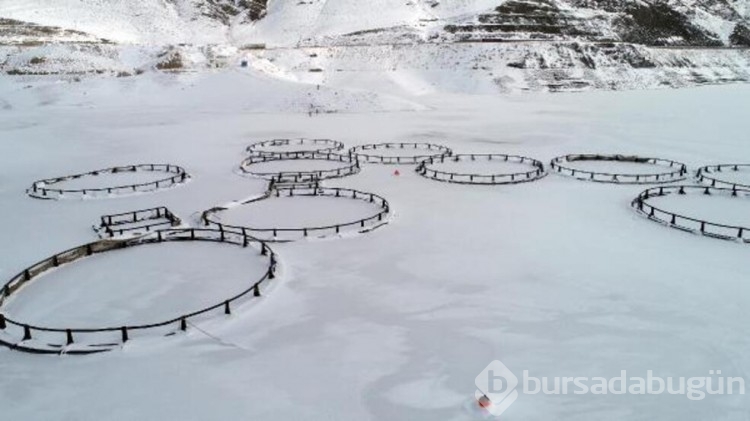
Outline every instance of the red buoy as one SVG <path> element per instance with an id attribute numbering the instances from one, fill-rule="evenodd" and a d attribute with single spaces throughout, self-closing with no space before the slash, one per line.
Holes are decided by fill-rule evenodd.
<path id="1" fill-rule="evenodd" d="M 492 406 L 492 403 L 490 399 L 486 396 L 482 396 L 477 401 L 480 408 L 486 409 Z"/>

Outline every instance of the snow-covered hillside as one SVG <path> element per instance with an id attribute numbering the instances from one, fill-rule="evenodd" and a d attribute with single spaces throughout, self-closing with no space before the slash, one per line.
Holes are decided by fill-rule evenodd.
<path id="1" fill-rule="evenodd" d="M 411 29 L 435 36 L 443 32 L 466 32 L 483 34 L 492 38 L 491 34 L 538 36 L 577 38 L 603 37 L 611 41 L 626 41 L 648 44 L 721 45 L 739 44 L 750 19 L 750 7 L 741 0 L 511 0 L 307 0 L 303 1 L 265 0 L 144 0 L 136 2 L 125 0 L 4 0 L 0 6 L 0 17 L 13 19 L 85 32 L 118 42 L 152 44 L 262 42 L 272 45 L 292 45 L 302 40 L 366 32 Z"/>
<path id="2" fill-rule="evenodd" d="M 122 43 L 161 44 L 189 43 L 194 44 L 217 43 L 227 43 L 227 27 L 234 23 L 246 23 L 257 17 L 264 8 L 264 0 L 137 0 L 4 0 L 0 5 L 0 17 L 8 18 L 76 30 L 93 34 L 99 37 Z"/>
<path id="3" fill-rule="evenodd" d="M 340 88 L 367 89 L 371 80 L 385 80 L 411 93 L 438 90 L 485 93 L 531 90 L 627 89 L 750 81 L 750 8 L 744 0 L 301 0 L 146 0 L 135 2 L 124 0 L 4 0 L 0 5 L 0 17 L 8 24 L 0 25 L 0 72 L 17 75 L 102 73 L 116 75 L 135 75 L 150 70 L 195 71 L 236 65 L 247 60 L 251 67 L 270 76 L 303 83 L 333 84 Z"/>
<path id="4" fill-rule="evenodd" d="M 305 41 L 317 43 L 327 39 L 352 35 L 412 32 L 420 33 L 423 40 L 447 37 L 460 40 L 560 39 L 579 39 L 634 42 L 650 45 L 698 45 L 715 46 L 747 43 L 740 35 L 746 28 L 749 17 L 746 2 L 731 0 L 707 1 L 653 1 L 649 2 L 629 0 L 437 0 L 310 0 L 300 2 L 270 1 L 267 17 L 255 25 L 235 27 L 235 31 L 239 38 L 265 42 L 275 45 L 287 45 Z"/>

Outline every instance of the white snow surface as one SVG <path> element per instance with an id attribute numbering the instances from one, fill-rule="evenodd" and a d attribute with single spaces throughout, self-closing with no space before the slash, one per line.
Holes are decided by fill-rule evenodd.
<path id="1" fill-rule="evenodd" d="M 595 160 L 589 161 L 564 161 L 560 163 L 563 167 L 579 170 L 606 173 L 629 174 L 658 174 L 674 172 L 679 170 L 679 166 L 670 167 L 669 165 L 659 164 L 649 164 L 629 162 L 618 162 Z M 653 157 L 657 159 L 662 157 Z"/>
<path id="2" fill-rule="evenodd" d="M 496 358 L 518 375 L 612 377 L 627 369 L 629 375 L 708 376 L 709 370 L 722 370 L 722 375 L 750 379 L 747 246 L 688 234 L 646 220 L 628 206 L 643 187 L 584 182 L 554 175 L 535 182 L 511 186 L 468 186 L 434 182 L 403 168 L 397 178 L 392 167 L 371 164 L 356 175 L 325 183 L 382 194 L 395 212 L 389 225 L 351 238 L 276 244 L 283 271 L 264 296 L 225 315 L 204 319 L 184 335 L 139 337 L 113 352 L 88 357 L 28 355 L 0 348 L 0 418 L 11 420 L 208 420 L 470 420 L 478 417 L 465 406 L 473 400 L 476 375 Z M 741 85 L 675 90 L 479 96 L 428 93 L 398 101 L 376 95 L 334 102 L 339 113 L 309 115 L 302 106 L 316 90 L 231 72 L 196 75 L 150 75 L 133 79 L 91 79 L 76 83 L 0 78 L 0 251 L 0 278 L 7 279 L 43 257 L 96 239 L 90 227 L 101 215 L 163 205 L 194 224 L 199 211 L 264 192 L 267 182 L 238 176 L 234 171 L 253 140 L 286 137 L 320 137 L 343 141 L 347 147 L 387 140 L 443 143 L 458 153 L 509 153 L 547 161 L 563 154 L 591 151 L 664 157 L 687 163 L 692 171 L 702 165 L 749 161 L 747 105 L 750 87 Z M 678 395 L 521 395 L 504 415 L 504 419 L 609 420 L 744 420 L 750 412 L 750 400 L 740 395 L 713 395 L 697 402 Z M 31 199 L 23 193 L 33 180 L 139 161 L 183 165 L 194 178 L 185 187 L 114 199 L 49 201 Z M 108 303 L 118 291 L 102 286 L 83 292 L 49 280 L 49 294 Z M 200 273 L 240 273 L 246 266 L 206 262 Z M 90 322 L 115 317 L 116 308 L 101 306 Z M 30 317 L 56 317 L 46 308 L 23 308 Z M 210 293 L 231 294 L 230 285 L 218 281 Z M 723 219 L 725 208 L 707 207 L 698 209 Z M 185 277 L 197 261 L 169 273 Z M 678 201 L 668 203 L 686 210 L 702 204 Z M 141 288 L 149 282 L 145 274 L 133 284 Z M 200 256 L 186 249 L 186 261 Z M 109 269 L 123 270 L 113 258 Z M 169 301 L 181 298 L 177 287 Z"/>
<path id="3" fill-rule="evenodd" d="M 171 319 L 221 302 L 228 297 L 244 291 L 263 276 L 267 269 L 267 260 L 254 250 L 232 245 L 196 242 L 192 243 L 167 243 L 155 245 L 145 245 L 104 254 L 64 266 L 41 277 L 7 304 L 7 311 L 36 326 L 90 328 L 153 323 Z M 195 257 L 186 259 L 187 254 Z"/>
<path id="4" fill-rule="evenodd" d="M 649 203 L 661 209 L 671 211 L 689 217 L 732 226 L 739 226 L 750 227 L 750 198 L 737 198 L 726 195 L 712 195 L 708 196 L 698 192 L 687 195 L 671 195 L 649 199 Z"/>
<path id="5" fill-rule="evenodd" d="M 438 7 L 430 7 L 431 0 L 314 0 L 302 1 L 270 0 L 266 17 L 253 25 L 233 26 L 233 39 L 248 42 L 263 42 L 273 46 L 286 45 L 294 45 L 307 40 L 316 40 L 365 31 L 387 31 L 400 28 L 414 31 L 418 34 L 444 23 L 444 19 L 483 12 L 497 7 L 500 2 L 496 0 L 443 0 Z"/>
<path id="6" fill-rule="evenodd" d="M 192 4 L 191 0 L 166 1 L 162 0 L 22 0 L 3 0 L 0 6 L 0 16 L 44 25 L 57 26 L 93 34 L 116 42 L 146 44 L 172 44 L 188 42 L 202 44 L 226 42 L 226 28 L 217 22 L 200 15 Z"/>
<path id="7" fill-rule="evenodd" d="M 427 165 L 427 169 L 459 174 L 490 175 L 520 173 L 534 171 L 536 168 L 529 164 L 522 164 L 518 162 L 507 162 L 499 160 L 489 161 L 485 159 L 482 160 L 478 159 L 475 161 L 468 160 L 466 161 L 462 160 L 457 162 L 448 160 Z"/>
<path id="8" fill-rule="evenodd" d="M 317 196 L 273 197 L 244 205 L 233 207 L 219 214 L 222 223 L 263 229 L 274 228 L 305 228 L 320 227 L 352 222 L 373 216 L 380 211 L 379 207 L 363 200 L 339 197 Z"/>
<path id="9" fill-rule="evenodd" d="M 342 162 L 338 160 L 314 159 L 282 159 L 280 160 L 273 160 L 248 164 L 244 164 L 244 168 L 248 171 L 254 173 L 266 173 L 271 174 L 283 172 L 301 172 L 324 171 L 333 171 L 350 167 L 354 163 L 346 162 Z"/>
<path id="10" fill-rule="evenodd" d="M 382 29 L 403 25 L 418 26 L 422 22 L 481 12 L 497 6 L 498 0 L 445 0 L 437 8 L 430 7 L 431 1 L 377 0 L 316 0 L 302 1 L 270 0 L 265 18 L 255 24 L 245 23 L 240 20 L 225 25 L 200 13 L 200 1 L 196 0 L 31 0 L 4 0 L 0 5 L 0 16 L 45 25 L 58 26 L 88 33 L 117 42 L 141 44 L 175 44 L 180 43 L 205 44 L 265 42 L 274 45 L 292 45 L 304 39 L 341 35 L 353 32 Z"/>
<path id="11" fill-rule="evenodd" d="M 65 190 L 77 190 L 97 188 L 104 188 L 156 182 L 156 181 L 174 177 L 174 174 L 170 173 L 154 171 L 136 171 L 138 172 L 118 173 L 106 173 L 95 176 L 84 176 L 55 183 L 46 183 L 46 187 Z"/>
<path id="12" fill-rule="evenodd" d="M 724 181 L 732 183 L 737 183 L 745 185 L 750 185 L 750 168 L 744 167 L 737 171 L 727 170 L 720 172 L 712 172 L 709 176 L 718 180 Z"/>

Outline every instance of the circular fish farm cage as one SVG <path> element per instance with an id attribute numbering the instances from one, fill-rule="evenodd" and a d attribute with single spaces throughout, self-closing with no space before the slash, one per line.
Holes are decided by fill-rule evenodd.
<path id="1" fill-rule="evenodd" d="M 347 234 L 369 232 L 387 223 L 391 209 L 387 200 L 379 195 L 346 188 L 304 186 L 275 187 L 259 197 L 227 206 L 213 208 L 204 212 L 201 217 L 205 225 L 225 232 L 238 233 L 244 236 L 250 236 L 271 242 L 289 242 L 311 237 L 326 237 Z M 365 214 L 354 218 L 342 217 L 340 222 L 331 222 L 313 223 L 297 218 L 300 222 L 295 226 L 284 224 L 274 226 L 274 220 L 278 219 L 278 215 L 288 209 L 293 201 L 300 201 L 299 205 L 308 219 L 318 219 L 314 214 L 315 206 L 310 200 L 327 199 L 325 208 L 320 209 L 320 213 L 325 213 L 328 219 L 334 212 L 330 206 L 331 200 L 348 200 L 356 207 L 355 212 Z M 225 221 L 227 215 L 221 216 L 225 212 L 264 204 L 268 205 L 271 200 L 286 199 L 282 206 L 267 211 L 273 220 L 265 222 L 259 226 L 249 223 L 233 223 Z"/>
<path id="2" fill-rule="evenodd" d="M 684 180 L 687 175 L 687 168 L 685 164 L 667 159 L 635 156 L 590 154 L 571 154 L 555 158 L 550 162 L 551 172 L 573 177 L 579 180 L 619 184 L 653 184 L 666 183 Z M 637 164 L 643 168 L 655 168 L 659 172 L 628 173 L 600 172 L 576 168 L 571 165 L 577 162 L 598 163 L 614 163 Z"/>
<path id="3" fill-rule="evenodd" d="M 285 156 L 303 153 L 317 153 L 321 154 L 330 153 L 342 150 L 345 145 L 341 142 L 328 139 L 302 138 L 291 138 L 289 139 L 273 139 L 254 143 L 248 146 L 246 150 L 249 154 L 259 156 Z"/>
<path id="4" fill-rule="evenodd" d="M 656 206 L 648 201 L 673 195 L 684 195 L 721 196 L 733 198 L 735 200 L 750 199 L 750 189 L 731 188 L 719 188 L 704 186 L 665 186 L 651 188 L 642 192 L 631 202 L 631 206 L 640 214 L 653 221 L 658 222 L 669 227 L 692 233 L 720 239 L 736 241 L 750 244 L 750 223 L 746 226 L 714 222 L 698 217 L 690 216 Z"/>
<path id="5" fill-rule="evenodd" d="M 320 180 L 343 177 L 356 174 L 360 171 L 359 161 L 349 156 L 332 153 L 298 152 L 292 154 L 260 156 L 251 156 L 245 159 L 240 165 L 241 174 L 257 177 L 282 183 L 293 183 L 316 182 Z"/>
<path id="6" fill-rule="evenodd" d="M 696 174 L 697 179 L 701 182 L 709 185 L 713 187 L 722 187 L 735 188 L 750 189 L 750 164 L 722 164 L 718 165 L 710 165 L 699 168 Z M 740 174 L 746 175 L 748 181 L 743 180 L 742 182 L 730 179 L 734 176 Z"/>
<path id="7" fill-rule="evenodd" d="M 349 151 L 350 155 L 357 157 L 361 162 L 385 164 L 416 164 L 426 159 L 450 155 L 452 150 L 444 146 L 428 143 L 380 143 L 378 144 L 370 144 L 353 147 Z"/>
<path id="8" fill-rule="evenodd" d="M 121 241 L 105 240 L 87 244 L 56 254 L 29 267 L 13 277 L 0 289 L 0 344 L 15 350 L 43 354 L 90 354 L 112 350 L 144 332 L 168 336 L 180 331 L 186 331 L 193 320 L 220 314 L 231 314 L 232 306 L 254 297 L 260 297 L 262 290 L 276 276 L 277 256 L 266 243 L 248 236 L 218 230 L 189 228 L 160 230 L 150 235 Z M 149 244 L 158 244 L 168 242 L 195 242 L 226 243 L 254 250 L 267 260 L 267 266 L 261 278 L 247 281 L 245 288 L 210 306 L 151 323 L 93 328 L 53 327 L 34 325 L 14 318 L 3 310 L 8 300 L 22 293 L 23 287 L 50 270 L 99 254 Z"/>
<path id="9" fill-rule="evenodd" d="M 430 179 L 446 182 L 464 184 L 493 185 L 514 184 L 539 180 L 545 176 L 544 164 L 540 161 L 523 156 L 500 154 L 459 154 L 455 155 L 434 157 L 421 161 L 416 169 L 417 173 Z M 499 172 L 497 167 L 510 166 L 519 171 Z M 469 168 L 463 171 L 452 171 L 447 169 L 457 165 L 461 168 Z M 444 169 L 436 168 L 438 165 Z"/>
<path id="10" fill-rule="evenodd" d="M 168 164 L 136 164 L 138 165 L 121 166 L 92 171 L 84 173 L 35 181 L 27 191 L 28 196 L 41 199 L 90 198 L 105 197 L 155 191 L 184 183 L 189 179 L 189 175 L 182 167 Z M 157 179 L 133 183 L 87 187 L 83 186 L 65 188 L 58 185 L 68 182 L 73 182 L 105 176 L 123 176 L 141 176 L 146 175 Z"/>

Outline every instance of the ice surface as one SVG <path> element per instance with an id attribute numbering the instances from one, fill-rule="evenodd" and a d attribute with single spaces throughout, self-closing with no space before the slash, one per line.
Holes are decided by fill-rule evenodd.
<path id="1" fill-rule="evenodd" d="M 70 327 L 92 328 L 154 323 L 167 320 L 214 305 L 245 290 L 264 275 L 267 269 L 267 260 L 254 250 L 221 243 L 194 242 L 190 243 L 166 243 L 142 246 L 100 254 L 62 267 L 43 276 L 23 289 L 7 306 L 7 316 L 36 325 L 60 328 Z"/>
<path id="2" fill-rule="evenodd" d="M 339 168 L 344 168 L 351 167 L 352 163 L 343 162 L 335 160 L 311 159 L 290 159 L 286 160 L 274 160 L 243 165 L 246 170 L 253 173 L 267 173 L 290 172 L 303 172 L 320 171 L 335 170 Z"/>
<path id="3" fill-rule="evenodd" d="M 730 169 L 725 169 L 720 172 L 716 172 L 714 169 L 711 173 L 707 173 L 705 174 L 714 179 L 723 181 L 731 183 L 736 183 L 746 185 L 750 185 L 750 168 L 744 167 L 737 171 L 734 171 Z"/>
<path id="4" fill-rule="evenodd" d="M 152 171 L 137 171 L 135 172 L 107 173 L 101 173 L 96 176 L 85 176 L 56 183 L 49 183 L 45 186 L 53 189 L 76 190 L 134 185 L 135 184 L 149 183 L 177 176 L 177 174 L 164 172 Z"/>
<path id="5" fill-rule="evenodd" d="M 535 166 L 528 164 L 523 164 L 516 162 L 507 162 L 501 159 L 494 159 L 490 161 L 485 158 L 479 157 L 474 161 L 463 159 L 457 162 L 451 160 L 447 160 L 443 162 L 436 162 L 428 165 L 428 169 L 453 173 L 464 174 L 487 175 L 500 174 L 523 173 L 536 170 Z"/>
<path id="6" fill-rule="evenodd" d="M 459 398 L 473 399 L 475 377 L 492 360 L 499 359 L 519 376 L 524 369 L 537 376 L 618 376 L 622 369 L 633 375 L 707 376 L 710 369 L 750 380 L 748 246 L 668 229 L 635 213 L 629 203 L 644 187 L 588 183 L 552 174 L 539 181 L 510 186 L 468 186 L 434 182 L 404 167 L 396 177 L 394 167 L 372 164 L 356 175 L 326 183 L 381 194 L 396 211 L 390 225 L 352 238 L 277 244 L 284 274 L 265 296 L 227 317 L 217 315 L 198 324 L 211 338 L 193 328 L 183 335 L 137 339 L 110 353 L 86 358 L 34 356 L 0 349 L 0 418 L 29 420 L 236 419 L 273 420 L 469 420 L 475 418 Z M 75 84 L 0 80 L 0 175 L 0 278 L 7 279 L 38 259 L 96 238 L 90 227 L 100 215 L 163 205 L 192 223 L 202 210 L 264 192 L 267 182 L 234 174 L 249 140 L 282 137 L 324 137 L 343 141 L 347 146 L 410 139 L 445 144 L 458 153 L 508 153 L 548 160 L 569 153 L 594 151 L 664 157 L 687 163 L 692 171 L 706 164 L 750 162 L 748 102 L 750 87 L 742 85 L 679 90 L 543 95 L 476 96 L 429 94 L 403 101 L 363 95 L 341 100 L 340 113 L 310 116 L 300 108 L 312 90 L 227 73 L 186 77 L 91 80 Z M 712 395 L 695 402 L 678 395 L 521 395 L 505 414 L 507 419 L 604 420 L 745 420 L 750 408 L 747 396 Z M 123 162 L 172 162 L 186 167 L 194 178 L 185 186 L 152 194 L 97 201 L 45 201 L 28 198 L 23 191 L 36 179 L 119 164 Z M 65 303 L 83 290 L 49 290 Z M 200 262 L 200 255 L 189 253 L 182 259 L 189 270 Z M 19 307 L 15 309 L 40 318 L 50 310 Z M 139 271 L 114 262 L 108 268 L 137 275 Z M 241 269 L 231 260 L 228 271 Z M 398 108 L 407 102 L 421 107 Z"/>
<path id="7" fill-rule="evenodd" d="M 567 168 L 594 172 L 616 174 L 660 174 L 679 171 L 679 166 L 670 167 L 669 165 L 626 162 L 595 160 L 582 160 L 578 161 L 563 161 L 559 164 Z"/>
<path id="8" fill-rule="evenodd" d="M 352 222 L 375 215 L 380 211 L 379 207 L 363 200 L 339 197 L 341 198 L 322 196 L 297 196 L 293 197 L 275 197 L 232 208 L 219 214 L 222 223 L 257 228 L 298 228 L 328 226 Z"/>
<path id="9" fill-rule="evenodd" d="M 648 203 L 662 210 L 697 219 L 724 225 L 750 227 L 750 197 L 734 197 L 718 194 L 706 195 L 697 191 L 684 195 L 671 194 L 666 196 L 656 196 L 649 199 Z"/>
<path id="10" fill-rule="evenodd" d="M 402 157 L 406 158 L 418 156 L 438 156 L 444 153 L 443 151 L 436 149 L 429 149 L 426 147 L 419 147 L 415 148 L 410 146 L 400 147 L 396 146 L 390 147 L 380 146 L 374 149 L 358 149 L 353 152 L 359 154 L 375 156 L 394 157 Z"/>
<path id="11" fill-rule="evenodd" d="M 327 150 L 331 148 L 332 144 L 324 143 L 299 143 L 293 139 L 289 144 L 267 145 L 260 146 L 253 149 L 253 152 L 269 152 L 273 153 L 290 152 L 298 152 L 302 151 L 313 152 L 320 150 Z"/>

